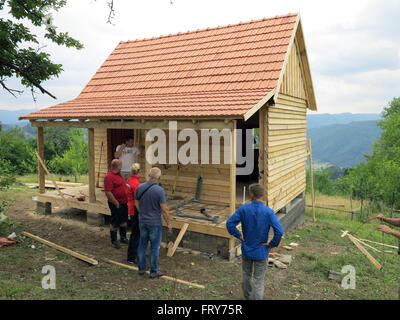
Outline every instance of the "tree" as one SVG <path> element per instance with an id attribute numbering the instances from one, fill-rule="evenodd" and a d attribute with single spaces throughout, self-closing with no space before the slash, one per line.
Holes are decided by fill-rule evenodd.
<path id="1" fill-rule="evenodd" d="M 400 98 L 394 98 L 384 110 L 382 114 L 383 118 L 378 124 L 382 129 L 381 138 L 372 145 L 373 155 L 366 155 L 366 163 L 361 163 L 349 173 L 349 180 L 353 188 L 359 196 L 365 199 L 382 200 L 386 205 L 400 207 L 400 187 L 399 183 L 400 179 Z"/>
<path id="2" fill-rule="evenodd" d="M 84 139 L 84 135 L 85 133 L 83 129 L 75 129 L 70 131 L 71 136 L 71 140 L 69 148 L 62 156 L 57 156 L 52 160 L 49 163 L 50 170 L 58 174 L 73 174 L 76 182 L 77 182 L 79 176 L 88 172 L 88 147 L 87 143 Z"/>
<path id="3" fill-rule="evenodd" d="M 4 11 L 8 8 L 9 19 L 0 18 L 0 86 L 14 96 L 18 93 L 22 93 L 24 90 L 9 88 L 6 84 L 7 79 L 13 77 L 20 78 L 21 84 L 25 87 L 30 89 L 32 94 L 33 99 L 35 99 L 35 88 L 40 90 L 41 94 L 46 94 L 54 98 L 57 98 L 42 86 L 43 82 L 59 75 L 63 70 L 61 65 L 52 62 L 50 58 L 50 54 L 42 51 L 43 47 L 39 47 L 39 42 L 36 35 L 32 33 L 29 27 L 29 23 L 36 27 L 40 27 L 45 30 L 45 38 L 58 45 L 62 45 L 78 49 L 82 49 L 83 45 L 77 40 L 69 36 L 68 32 L 56 32 L 57 27 L 53 25 L 52 11 L 57 11 L 66 5 L 66 0 L 0 0 L 0 10 Z M 36 49 L 31 46 L 36 44 Z M 15 20 L 20 21 L 24 22 L 15 22 Z"/>
<path id="4" fill-rule="evenodd" d="M 22 174 L 34 172 L 36 170 L 37 164 L 33 149 L 28 141 L 26 141 L 25 134 L 22 128 L 18 127 L 14 127 L 7 130 L 0 131 L 0 160 L 6 160 L 9 166 L 15 174 Z"/>

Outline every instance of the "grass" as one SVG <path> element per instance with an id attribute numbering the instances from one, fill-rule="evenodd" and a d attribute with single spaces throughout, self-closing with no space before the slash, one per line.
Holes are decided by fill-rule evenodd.
<path id="1" fill-rule="evenodd" d="M 377 253 L 367 249 L 384 268 L 379 271 L 347 237 L 341 238 L 341 230 L 348 230 L 353 236 L 396 246 L 399 245 L 397 239 L 389 235 L 385 235 L 377 230 L 379 224 L 376 220 L 366 223 L 362 223 L 358 213 L 352 222 L 350 214 L 321 209 L 316 209 L 316 224 L 291 233 L 286 237 L 285 242 L 299 242 L 303 245 L 312 241 L 313 251 L 304 251 L 296 256 L 296 264 L 300 271 L 311 275 L 311 281 L 317 282 L 325 279 L 329 270 L 340 272 L 343 266 L 348 265 L 354 266 L 356 270 L 356 290 L 347 290 L 343 292 L 334 289 L 336 295 L 340 294 L 341 298 L 362 299 L 397 299 L 398 278 L 400 273 L 397 250 L 393 249 L 393 254 Z M 332 197 L 318 195 L 316 202 L 322 204 L 338 204 L 343 203 L 348 210 L 350 200 L 340 197 Z M 306 208 L 306 219 L 312 222 L 312 208 Z M 320 291 L 324 295 L 329 295 L 330 285 Z M 376 216 L 379 212 L 370 212 L 370 217 Z"/>
<path id="2" fill-rule="evenodd" d="M 102 263 L 97 266 L 88 267 L 78 260 L 39 243 L 31 239 L 19 236 L 17 245 L 0 248 L 0 299 L 93 299 L 97 300 L 124 299 L 241 299 L 241 262 L 230 263 L 216 259 L 209 260 L 207 256 L 191 256 L 178 253 L 164 267 L 173 277 L 175 270 L 180 270 L 185 279 L 198 279 L 198 282 L 207 285 L 205 290 L 189 288 L 166 281 L 152 282 L 129 271 L 113 265 Z M 300 245 L 292 251 L 278 250 L 281 254 L 290 254 L 294 257 L 292 264 L 287 270 L 268 269 L 266 278 L 265 293 L 267 299 L 397 299 L 400 270 L 397 252 L 393 248 L 393 254 L 382 254 L 370 251 L 383 267 L 381 271 L 375 268 L 369 261 L 347 237 L 341 238 L 341 230 L 347 230 L 357 238 L 363 238 L 398 246 L 395 238 L 377 231 L 378 224 L 375 220 L 362 225 L 357 214 L 352 222 L 349 214 L 321 209 L 316 210 L 317 224 L 312 224 L 312 209 L 306 208 L 306 225 L 285 235 L 285 245 L 295 241 Z M 36 217 L 40 220 L 35 227 L 35 220 L 20 220 L 19 211 L 13 214 L 9 208 L 11 220 L 6 224 L 0 224 L 0 236 L 6 236 L 12 232 L 27 228 L 32 229 L 42 230 L 43 222 L 51 232 L 52 217 Z M 345 265 L 353 265 L 356 271 L 356 290 L 344 290 L 339 282 L 328 280 L 328 270 L 340 272 Z M 2 192 L 0 196 L 14 198 L 16 205 L 26 205 L 35 191 L 23 186 L 13 186 L 10 190 Z M 47 264 L 54 265 L 57 271 L 57 290 L 45 290 L 41 289 L 42 267 Z M 317 195 L 316 202 L 320 204 L 343 204 L 349 209 L 349 200 L 345 198 Z M 69 229 L 68 233 L 75 231 L 75 240 L 86 239 L 89 235 L 83 228 L 79 235 L 76 230 Z M 57 240 L 65 246 L 69 246 L 68 238 Z M 72 246 L 84 250 L 86 249 L 75 242 Z M 357 207 L 357 202 L 353 201 L 353 207 Z M 33 243 L 37 249 L 29 248 Z M 378 212 L 370 212 L 371 217 Z M 204 278 L 198 275 L 204 273 Z M 100 259 L 101 255 L 95 257 Z"/>

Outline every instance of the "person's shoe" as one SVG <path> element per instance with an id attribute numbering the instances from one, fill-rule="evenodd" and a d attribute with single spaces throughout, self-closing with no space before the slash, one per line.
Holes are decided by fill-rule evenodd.
<path id="1" fill-rule="evenodd" d="M 125 244 L 129 244 L 129 240 L 127 238 L 121 237 L 120 240 L 120 242 Z"/>
<path id="2" fill-rule="evenodd" d="M 116 240 L 117 241 L 112 241 L 111 244 L 112 247 L 118 249 L 122 248 L 121 247 L 118 241 Z"/>
<path id="3" fill-rule="evenodd" d="M 126 231 L 127 231 L 126 227 L 121 227 L 119 228 L 120 234 L 120 242 L 125 244 L 129 244 L 129 241 L 126 236 Z"/>
<path id="4" fill-rule="evenodd" d="M 145 270 L 139 270 L 138 273 L 141 277 L 142 276 L 145 274 Z"/>
<path id="5" fill-rule="evenodd" d="M 150 278 L 153 279 L 157 279 L 165 275 L 166 275 L 166 273 L 161 271 L 159 271 L 156 273 L 150 274 Z"/>
<path id="6" fill-rule="evenodd" d="M 127 260 L 127 263 L 131 265 L 138 265 L 138 263 L 137 259 L 132 259 L 134 260 Z"/>
<path id="7" fill-rule="evenodd" d="M 111 246 L 117 249 L 120 249 L 120 245 L 117 239 L 117 232 L 115 231 L 111 231 L 110 229 L 111 245 Z"/>

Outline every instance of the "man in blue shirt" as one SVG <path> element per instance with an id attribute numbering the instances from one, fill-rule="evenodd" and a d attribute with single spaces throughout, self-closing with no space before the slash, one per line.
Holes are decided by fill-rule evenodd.
<path id="1" fill-rule="evenodd" d="M 249 192 L 252 202 L 241 206 L 226 222 L 226 226 L 229 233 L 242 241 L 242 259 L 243 281 L 242 286 L 245 300 L 253 299 L 259 300 L 263 299 L 264 293 L 264 280 L 267 267 L 267 261 L 270 248 L 278 247 L 283 234 L 283 230 L 281 225 L 273 210 L 263 204 L 264 191 L 262 186 L 258 184 L 254 184 L 249 186 Z M 270 243 L 268 243 L 268 237 L 270 226 L 274 231 L 274 236 Z M 237 228 L 238 223 L 241 223 L 243 236 Z"/>
<path id="2" fill-rule="evenodd" d="M 135 205 L 140 213 L 139 216 L 139 224 L 140 236 L 137 255 L 138 261 L 139 274 L 144 275 L 146 268 L 146 251 L 149 240 L 151 245 L 150 258 L 150 278 L 158 278 L 164 274 L 166 274 L 158 270 L 158 262 L 162 231 L 162 223 L 161 216 L 163 216 L 169 230 L 172 231 L 172 227 L 169 218 L 169 211 L 167 206 L 165 193 L 163 188 L 159 184 L 161 176 L 161 170 L 154 166 L 149 173 L 149 181 L 141 184 L 137 187 L 135 195 Z"/>

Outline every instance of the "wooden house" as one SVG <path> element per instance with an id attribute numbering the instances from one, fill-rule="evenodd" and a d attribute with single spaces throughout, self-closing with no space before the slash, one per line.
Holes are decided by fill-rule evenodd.
<path id="1" fill-rule="evenodd" d="M 29 119 L 38 130 L 38 153 L 44 157 L 43 127 L 87 128 L 89 151 L 89 186 L 78 191 L 87 195 L 86 202 L 52 192 L 46 192 L 43 167 L 39 166 L 39 204 L 69 203 L 70 206 L 88 211 L 88 220 L 97 221 L 109 214 L 102 186 L 116 147 L 125 135 L 133 135 L 136 146 L 148 150 L 151 142 L 144 140 L 148 131 L 155 128 L 168 129 L 171 121 L 176 121 L 178 131 L 189 127 L 198 131 L 205 129 L 231 129 L 230 148 L 226 151 L 222 139 L 220 151 L 222 157 L 229 151 L 232 163 L 213 164 L 205 162 L 197 164 L 154 164 L 162 170 L 162 185 L 170 197 L 169 204 L 171 210 L 183 200 L 195 197 L 198 176 L 202 176 L 201 202 L 187 209 L 186 213 L 200 216 L 200 207 L 221 218 L 218 222 L 178 216 L 173 209 L 173 227 L 177 233 L 184 223 L 189 223 L 188 231 L 183 239 L 183 245 L 227 255 L 235 246 L 235 242 L 226 231 L 225 221 L 243 201 L 243 186 L 259 181 L 265 187 L 265 203 L 274 208 L 287 230 L 304 220 L 304 195 L 306 183 L 306 109 L 317 110 L 316 102 L 299 13 L 271 18 L 148 39 L 120 42 L 79 95 L 75 99 L 25 115 L 19 119 Z M 254 173 L 245 177 L 237 175 L 235 129 L 256 129 L 259 137 L 259 149 L 255 150 Z M 140 157 L 144 178 L 153 164 Z"/>

